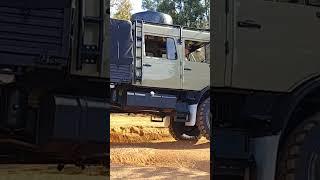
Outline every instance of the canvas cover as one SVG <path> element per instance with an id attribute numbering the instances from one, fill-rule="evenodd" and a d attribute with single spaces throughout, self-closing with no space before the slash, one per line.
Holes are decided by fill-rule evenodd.
<path id="1" fill-rule="evenodd" d="M 132 26 L 131 22 L 127 21 L 114 19 L 110 19 L 110 42 L 110 52 L 109 58 L 110 60 L 110 77 L 112 82 L 122 83 L 131 82 L 132 74 L 132 63 L 134 58 L 133 51 L 133 45 Z"/>

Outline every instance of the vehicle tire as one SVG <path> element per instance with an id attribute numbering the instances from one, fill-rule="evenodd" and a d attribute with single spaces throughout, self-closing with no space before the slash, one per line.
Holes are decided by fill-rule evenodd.
<path id="1" fill-rule="evenodd" d="M 210 97 L 202 101 L 198 107 L 197 112 L 197 125 L 199 129 L 203 136 L 205 136 L 207 140 L 210 140 L 210 136 L 211 132 L 210 127 L 211 129 L 211 122 L 210 107 Z"/>
<path id="2" fill-rule="evenodd" d="M 190 126 L 185 126 L 185 123 L 183 122 L 174 122 L 174 118 L 171 118 L 169 128 L 169 132 L 173 138 L 179 141 L 180 140 L 192 141 L 196 141 L 201 138 L 201 133 L 197 126 L 189 127 Z"/>
<path id="3" fill-rule="evenodd" d="M 289 135 L 284 145 L 281 149 L 278 163 L 276 180 L 316 180 L 320 179 L 320 140 L 319 142 L 320 134 L 320 112 L 307 118 L 296 128 Z"/>

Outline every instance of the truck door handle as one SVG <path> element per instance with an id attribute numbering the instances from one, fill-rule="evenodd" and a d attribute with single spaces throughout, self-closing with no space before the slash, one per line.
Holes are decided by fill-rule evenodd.
<path id="1" fill-rule="evenodd" d="M 184 68 L 184 70 L 191 71 L 193 69 L 189 68 Z"/>
<path id="2" fill-rule="evenodd" d="M 261 25 L 256 23 L 255 21 L 250 20 L 247 20 L 243 21 L 238 21 L 238 27 L 243 28 L 250 28 L 261 29 Z"/>
<path id="3" fill-rule="evenodd" d="M 147 64 L 143 64 L 143 66 L 150 67 L 153 65 Z"/>
<path id="4" fill-rule="evenodd" d="M 320 12 L 316 12 L 316 17 L 319 18 L 320 18 Z"/>

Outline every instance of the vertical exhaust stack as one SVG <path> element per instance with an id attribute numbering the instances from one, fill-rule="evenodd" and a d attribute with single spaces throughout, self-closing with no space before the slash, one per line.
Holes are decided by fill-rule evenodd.
<path id="1" fill-rule="evenodd" d="M 133 22 L 137 20 L 142 20 L 146 22 L 162 24 L 166 24 L 173 25 L 173 20 L 171 16 L 167 14 L 154 11 L 146 11 L 142 12 L 136 13 L 132 15 L 131 20 Z"/>

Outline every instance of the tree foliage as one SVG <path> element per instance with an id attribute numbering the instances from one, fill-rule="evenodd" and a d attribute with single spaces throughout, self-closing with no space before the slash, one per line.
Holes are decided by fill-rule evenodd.
<path id="1" fill-rule="evenodd" d="M 191 27 L 200 28 L 209 28 L 210 5 L 210 0 L 142 0 L 142 8 L 146 10 L 151 10 L 160 12 L 165 13 L 171 15 L 175 24 Z"/>
<path id="2" fill-rule="evenodd" d="M 120 1 L 111 1 L 110 3 L 112 2 L 113 4 L 112 5 L 117 7 L 116 13 L 113 16 L 113 18 L 118 19 L 126 20 L 130 20 L 131 16 L 132 4 L 131 5 L 130 0 L 122 0 Z"/>
<path id="3" fill-rule="evenodd" d="M 118 6 L 119 5 L 119 1 L 117 0 L 110 0 L 110 3 L 109 4 L 111 8 L 114 8 Z"/>

